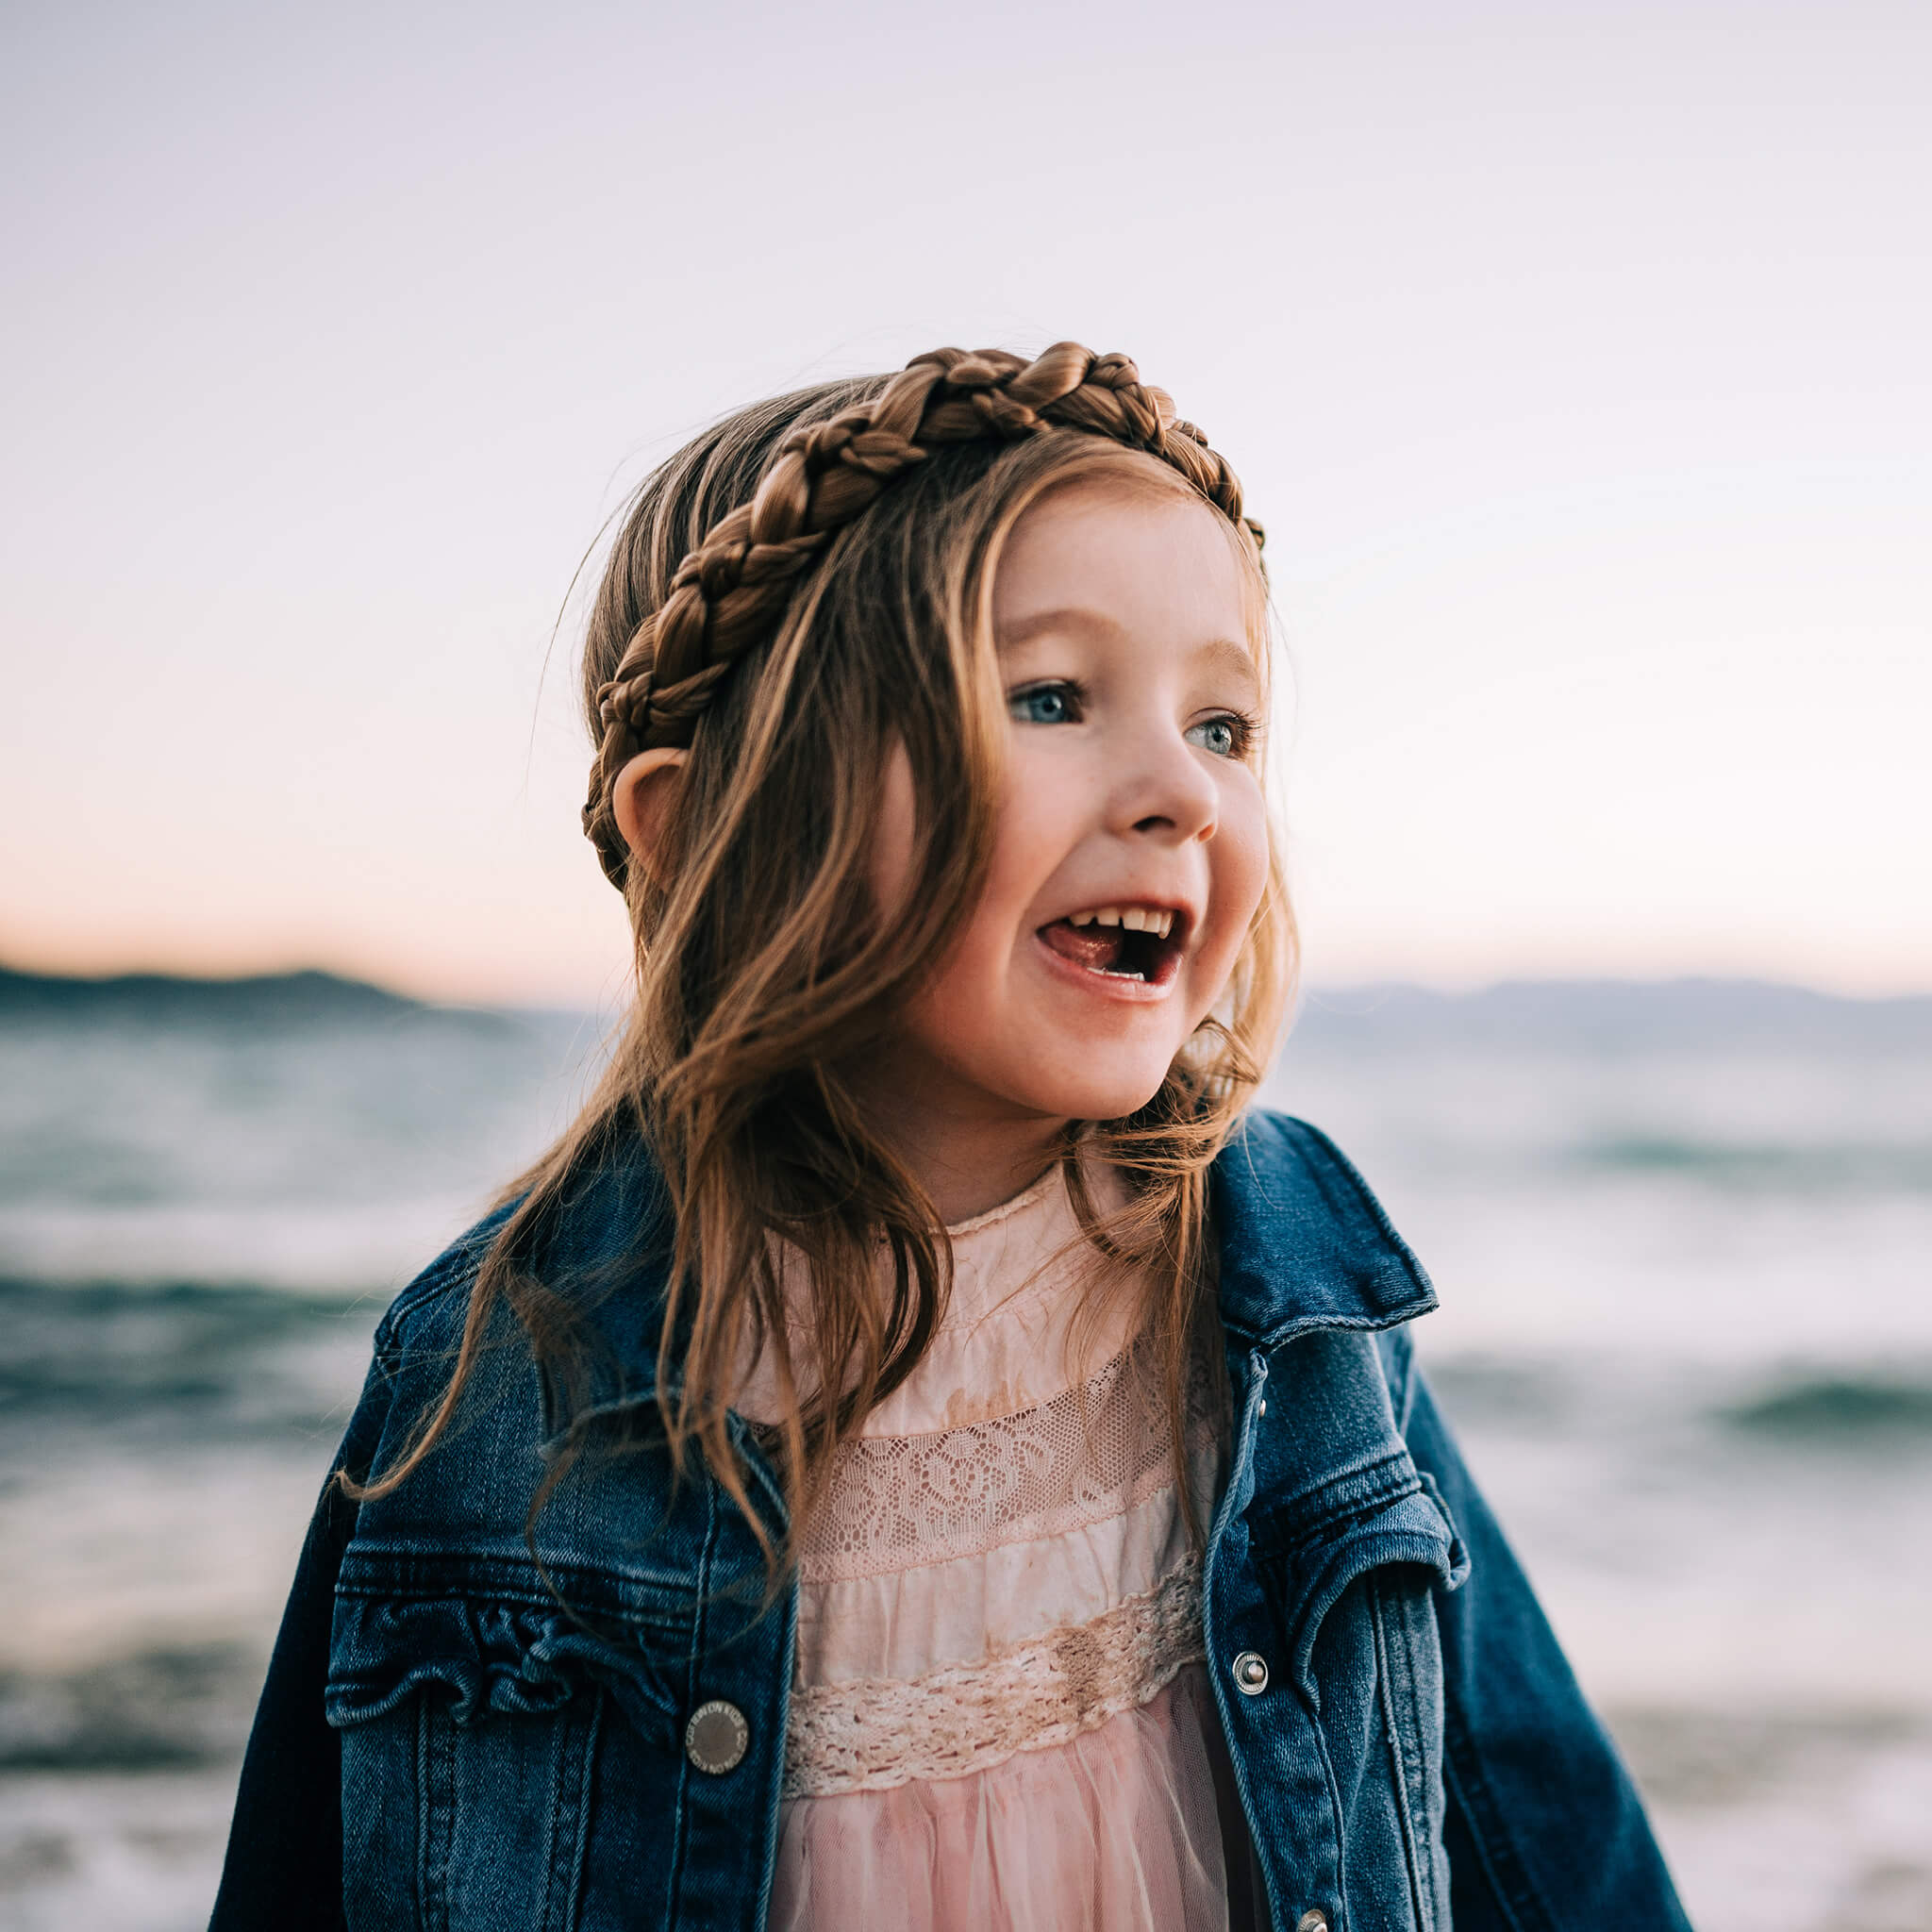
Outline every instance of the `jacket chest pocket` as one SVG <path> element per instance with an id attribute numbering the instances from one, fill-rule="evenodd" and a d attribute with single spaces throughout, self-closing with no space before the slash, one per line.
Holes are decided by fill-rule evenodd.
<path id="1" fill-rule="evenodd" d="M 661 1745 L 675 1735 L 675 1707 L 646 1647 L 624 1625 L 604 1628 L 522 1591 L 423 1574 L 423 1566 L 357 1562 L 352 1553 L 338 1589 L 325 1709 L 341 1743 L 344 1916 L 351 1932 L 491 1932 L 508 1925 L 539 1932 L 590 1932 L 583 1904 L 598 1785 L 606 1783 L 613 1742 L 620 1762 L 634 1763 L 641 1733 Z"/>
<path id="2" fill-rule="evenodd" d="M 1351 1476 L 1346 1508 L 1324 1509 L 1322 1497 L 1304 1498 L 1292 1523 L 1274 1523 L 1257 1540 L 1255 1563 L 1276 1617 L 1298 1692 L 1314 1717 L 1338 1819 L 1350 1924 L 1375 1932 L 1447 1932 L 1450 1923 L 1448 1867 L 1443 1847 L 1443 1665 L 1434 1597 L 1467 1574 L 1467 1558 L 1442 1507 L 1404 1454 L 1370 1483 Z"/>

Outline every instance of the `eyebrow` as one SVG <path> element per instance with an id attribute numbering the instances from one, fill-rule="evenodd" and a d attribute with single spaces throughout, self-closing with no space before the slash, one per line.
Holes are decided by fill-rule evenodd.
<path id="1" fill-rule="evenodd" d="M 1238 676 L 1258 694 L 1261 687 L 1260 676 L 1251 648 L 1225 638 L 1216 638 L 1198 646 L 1189 654 L 1192 661 L 1204 669 L 1225 672 Z"/>
<path id="2" fill-rule="evenodd" d="M 1013 625 L 1000 628 L 996 641 L 998 649 L 1007 649 L 1030 641 L 1038 636 L 1055 631 L 1078 630 L 1114 634 L 1120 628 L 1112 620 L 1098 612 L 1080 607 L 1066 607 L 1034 612 Z"/>
<path id="3" fill-rule="evenodd" d="M 1002 652 L 1019 647 L 1041 636 L 1058 631 L 1081 631 L 1109 635 L 1117 633 L 1120 626 L 1104 614 L 1080 607 L 1069 607 L 1034 612 L 999 633 L 995 648 Z M 1227 638 L 1212 638 L 1193 646 L 1186 653 L 1191 662 L 1203 670 L 1227 672 L 1238 675 L 1259 693 L 1260 678 L 1251 647 Z"/>

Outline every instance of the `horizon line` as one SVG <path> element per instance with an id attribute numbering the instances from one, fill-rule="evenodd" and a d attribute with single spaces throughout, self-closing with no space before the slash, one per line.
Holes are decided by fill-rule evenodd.
<path id="1" fill-rule="evenodd" d="M 1434 980 L 1414 975 L 1324 979 L 1302 986 L 1293 1006 L 1298 1015 L 1331 1000 L 1411 991 L 1447 1000 L 1470 999 L 1510 989 L 1608 989 L 1658 991 L 1696 987 L 1794 993 L 1857 1008 L 1932 1002 L 1932 988 L 1875 992 L 1847 991 L 1799 979 L 1753 973 L 1680 972 L 1652 974 L 1499 974 L 1490 977 Z M 163 968 L 133 968 L 105 973 L 76 973 L 17 965 L 0 958 L 0 981 L 37 983 L 50 990 L 131 990 L 138 986 L 213 991 L 269 988 L 308 982 L 376 996 L 384 1001 L 427 1009 L 593 1015 L 605 1009 L 601 1003 L 546 999 L 469 999 L 409 991 L 391 982 L 313 964 L 227 974 L 183 973 Z"/>

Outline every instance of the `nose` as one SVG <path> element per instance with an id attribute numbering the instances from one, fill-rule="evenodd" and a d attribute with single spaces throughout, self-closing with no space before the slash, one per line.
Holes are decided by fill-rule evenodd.
<path id="1" fill-rule="evenodd" d="M 1176 846 L 1211 839 L 1218 826 L 1220 792 L 1200 754 L 1171 723 L 1137 735 L 1128 756 L 1117 767 L 1109 811 L 1110 830 Z"/>

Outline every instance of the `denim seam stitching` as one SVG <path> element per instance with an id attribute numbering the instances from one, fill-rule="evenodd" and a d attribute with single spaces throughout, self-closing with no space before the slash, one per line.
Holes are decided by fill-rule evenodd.
<path id="1" fill-rule="evenodd" d="M 574 1700 L 562 1714 L 563 1721 L 558 1725 L 558 1751 L 545 1901 L 545 1932 L 574 1932 L 586 1829 L 590 1761 L 604 1697 L 601 1690 L 594 1690 L 587 1699 Z"/>
<path id="2" fill-rule="evenodd" d="M 542 1887 L 540 1912 L 535 1922 L 538 1932 L 557 1932 L 554 1920 L 558 1851 L 566 1811 L 564 1785 L 574 1713 L 569 1703 L 555 1713 L 547 1727 L 551 1759 L 548 1775 L 548 1797 L 543 1823 L 544 1839 L 541 1857 L 535 1861 Z"/>
<path id="3" fill-rule="evenodd" d="M 414 1866 L 414 1884 L 418 1922 L 425 1926 L 429 1925 L 431 1902 L 429 1874 L 432 1836 L 432 1798 L 429 1739 L 429 1706 L 426 1696 L 416 1701 L 416 1774 L 415 1787 L 417 1818 Z"/>
<path id="4" fill-rule="evenodd" d="M 1335 1847 L 1334 1897 L 1337 1924 L 1346 1932 L 1349 1919 L 1349 1835 L 1346 1829 L 1341 1785 L 1316 1700 L 1308 1698 L 1297 1689 L 1296 1701 L 1314 1743 L 1330 1806 L 1330 1828 Z"/>
<path id="5" fill-rule="evenodd" d="M 493 1560 L 375 1558 L 350 1552 L 339 1572 L 334 1592 L 339 1597 L 376 1601 L 446 1601 L 457 1595 L 464 1600 L 519 1604 L 553 1610 L 558 1607 L 555 1591 L 512 1580 L 516 1571 L 497 1568 Z M 616 1583 L 619 1599 L 658 1588 L 628 1583 L 616 1573 L 594 1566 L 555 1563 L 548 1566 L 550 1575 L 560 1582 L 585 1584 L 574 1600 L 598 1595 L 597 1583 Z M 666 1608 L 658 1619 L 641 1607 L 621 1607 L 613 1612 L 631 1622 L 656 1622 L 668 1631 L 684 1632 L 690 1620 L 681 1612 L 695 1595 L 687 1583 L 662 1591 Z"/>
<path id="6" fill-rule="evenodd" d="M 441 1588 L 429 1587 L 410 1590 L 339 1583 L 333 1594 L 338 1598 L 358 1602 L 408 1605 L 446 1603 L 456 1601 L 479 1605 L 513 1606 L 546 1611 L 557 1610 L 557 1598 L 550 1593 L 536 1594 L 507 1588 L 466 1589 L 456 1583 Z M 689 1628 L 689 1618 L 673 1615 L 657 1617 L 620 1608 L 608 1613 L 627 1626 L 652 1629 L 669 1635 L 680 1635 Z"/>
<path id="7" fill-rule="evenodd" d="M 596 1791 L 597 1761 L 608 1696 L 601 1687 L 595 1693 L 587 1724 L 582 1758 L 581 1790 L 578 1807 L 579 1825 L 567 1899 L 567 1932 L 575 1932 L 582 1915 L 589 1846 Z"/>
<path id="8" fill-rule="evenodd" d="M 1226 1476 L 1215 1508 L 1203 1563 L 1203 1622 L 1210 1690 L 1228 1748 L 1229 1759 L 1249 1848 L 1252 1882 L 1256 1873 L 1270 1924 L 1276 1921 L 1277 1890 L 1274 1862 L 1263 1853 L 1255 1822 L 1249 1767 L 1234 1741 L 1241 1733 L 1230 1706 L 1224 1676 L 1216 1662 L 1216 1637 L 1230 1620 L 1225 1603 L 1225 1538 L 1234 1515 L 1233 1501 L 1238 1481 L 1252 1472 L 1256 1431 L 1255 1403 L 1269 1379 L 1265 1353 L 1251 1348 L 1245 1361 L 1247 1388 L 1239 1370 L 1230 1373 L 1235 1416 Z M 1266 1606 L 1279 1613 L 1265 1574 L 1253 1564 L 1251 1551 L 1246 1574 L 1254 1579 Z M 1292 1708 L 1320 1739 L 1320 1728 L 1298 1697 Z M 1208 1560 L 1216 1552 L 1224 1552 L 1221 1562 Z"/>
<path id="9" fill-rule="evenodd" d="M 1329 1541 L 1335 1531 L 1349 1531 L 1387 1512 L 1390 1508 L 1420 1491 L 1420 1484 L 1412 1480 L 1383 1485 L 1343 1505 L 1339 1504 L 1300 1524 L 1293 1542 L 1283 1546 L 1300 1553 L 1319 1541 Z"/>
<path id="10" fill-rule="evenodd" d="M 1441 1854 L 1441 1808 L 1440 1755 L 1437 1762 L 1436 1788 L 1431 1788 L 1426 1740 L 1430 1735 L 1430 1719 L 1434 1714 L 1424 1709 L 1421 1675 L 1415 1670 L 1415 1652 L 1410 1647 L 1408 1681 L 1412 1735 L 1415 1740 L 1418 1786 L 1431 1820 L 1425 1864 L 1430 1907 L 1436 1924 L 1449 1922 L 1452 1907 L 1441 1883 L 1444 1867 Z M 1432 1646 L 1439 1690 L 1441 1685 L 1441 1639 L 1433 1586 L 1425 1597 L 1410 1601 L 1407 1609 L 1409 1641 L 1413 1646 L 1419 1625 L 1423 1640 Z"/>
<path id="11" fill-rule="evenodd" d="M 1406 1444 L 1397 1443 L 1378 1454 L 1332 1471 L 1282 1497 L 1275 1513 L 1288 1514 L 1291 1507 L 1306 1498 L 1316 1497 L 1341 1485 L 1382 1479 L 1382 1473 L 1407 1463 L 1413 1471 L 1413 1462 Z"/>
<path id="12" fill-rule="evenodd" d="M 1418 1932 L 1425 1932 L 1430 1921 L 1424 1899 L 1419 1866 L 1419 1852 L 1409 1789 L 1411 1764 L 1394 1710 L 1393 1649 L 1386 1624 L 1386 1596 L 1378 1578 L 1372 1574 L 1369 1583 L 1369 1603 L 1378 1681 L 1378 1702 L 1387 1737 L 1407 1883 Z"/>
<path id="13" fill-rule="evenodd" d="M 1252 1538 L 1252 1547 L 1258 1557 L 1299 1557 L 1319 1542 L 1329 1540 L 1336 1530 L 1353 1530 L 1412 1495 L 1423 1492 L 1421 1481 L 1413 1474 L 1405 1479 L 1378 1484 L 1365 1493 L 1334 1505 L 1308 1519 L 1296 1521 L 1292 1534 L 1278 1541 L 1263 1534 Z M 1279 1522 L 1283 1513 L 1271 1512 L 1270 1522 Z"/>
<path id="14" fill-rule="evenodd" d="M 1404 1604 L 1403 1629 L 1413 1757 L 1414 1789 L 1424 1806 L 1430 1831 L 1426 1841 L 1417 1839 L 1433 1925 L 1441 1923 L 1449 1916 L 1450 1903 L 1441 1894 L 1439 1883 L 1440 1870 L 1437 1856 L 1441 1826 L 1439 1808 L 1430 1805 L 1429 1769 L 1425 1741 L 1429 1734 L 1429 1714 L 1423 1708 L 1422 1675 L 1417 1667 L 1417 1644 L 1433 1639 L 1440 1667 L 1440 1634 L 1436 1624 L 1433 1587 L 1425 1596 L 1407 1598 Z"/>
<path id="15" fill-rule="evenodd" d="M 449 1866 L 455 1840 L 456 1786 L 454 1757 L 456 1747 L 450 1725 L 434 1700 L 425 1694 L 418 1702 L 424 1756 L 427 1825 L 425 1843 L 423 1924 L 431 1932 L 449 1932 Z"/>
<path id="16" fill-rule="evenodd" d="M 697 1707 L 700 1672 L 706 1646 L 711 1592 L 710 1582 L 720 1524 L 715 1481 L 706 1481 L 707 1522 L 696 1568 L 698 1586 L 691 1630 L 691 1643 L 686 1674 L 685 1722 Z M 692 1767 L 688 1749 L 677 1749 L 678 1776 L 668 1890 L 672 1923 L 676 1924 L 681 1907 L 681 1889 L 690 1846 Z"/>

